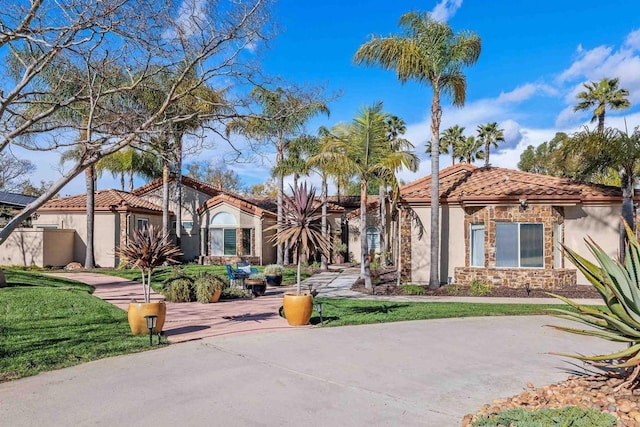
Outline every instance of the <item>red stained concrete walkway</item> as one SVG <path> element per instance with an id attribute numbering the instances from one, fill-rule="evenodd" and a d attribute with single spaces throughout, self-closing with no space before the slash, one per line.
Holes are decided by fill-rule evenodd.
<path id="1" fill-rule="evenodd" d="M 167 315 L 163 332 L 171 343 L 181 342 L 210 337 L 271 330 L 296 329 L 289 326 L 286 320 L 279 316 L 278 312 L 282 302 L 282 294 L 290 288 L 267 289 L 265 296 L 249 299 L 221 301 L 213 304 L 189 303 L 167 303 Z M 93 273 L 77 272 L 79 273 L 55 273 L 51 274 L 87 283 L 95 287 L 94 295 L 121 308 L 126 311 L 131 299 L 144 300 L 140 283 L 112 276 Z M 163 296 L 152 291 L 151 300 L 156 301 L 163 300 Z"/>

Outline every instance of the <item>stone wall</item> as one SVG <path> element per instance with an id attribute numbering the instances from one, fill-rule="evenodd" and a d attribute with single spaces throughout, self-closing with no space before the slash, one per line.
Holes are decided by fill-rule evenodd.
<path id="1" fill-rule="evenodd" d="M 503 286 L 513 288 L 525 288 L 528 284 L 531 289 L 559 289 L 568 285 L 575 285 L 577 280 L 576 270 L 572 269 L 551 269 L 529 268 L 492 268 L 470 267 L 455 267 L 455 283 L 464 285 L 468 285 L 474 280 L 480 280 L 498 286 Z"/>
<path id="2" fill-rule="evenodd" d="M 455 267 L 455 283 L 468 284 L 474 280 L 482 280 L 497 285 L 511 287 L 524 287 L 528 285 L 533 288 L 556 289 L 566 285 L 575 285 L 577 280 L 576 271 L 562 268 L 554 269 L 554 257 L 556 253 L 553 244 L 557 224 L 564 224 L 563 208 L 546 205 L 531 205 L 524 207 L 517 205 L 491 206 L 465 208 L 465 267 Z M 544 268 L 496 268 L 496 226 L 497 222 L 542 223 L 544 228 L 543 245 Z M 485 263 L 484 267 L 468 267 L 470 263 L 470 224 L 484 223 L 485 234 L 484 247 Z M 556 236 L 559 242 L 564 241 L 563 236 Z M 559 263 L 564 268 L 564 259 Z"/>
<path id="3" fill-rule="evenodd" d="M 412 232 L 412 220 L 410 215 L 404 208 L 401 212 L 401 226 L 400 235 L 401 239 L 400 246 L 401 282 L 411 282 L 412 278 L 411 270 L 412 264 L 412 240 L 411 236 Z"/>
<path id="4" fill-rule="evenodd" d="M 247 262 L 252 265 L 261 265 L 260 257 L 254 256 L 200 256 L 197 263 L 204 265 L 220 265 L 231 264 L 235 269 L 235 263 L 241 260 Z"/>

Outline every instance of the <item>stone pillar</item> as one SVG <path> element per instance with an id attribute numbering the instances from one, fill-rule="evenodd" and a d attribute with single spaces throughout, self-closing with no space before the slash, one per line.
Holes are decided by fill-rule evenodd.
<path id="1" fill-rule="evenodd" d="M 401 218 L 400 233 L 400 250 L 401 258 L 400 262 L 401 266 L 401 282 L 412 282 L 412 277 L 411 267 L 412 265 L 412 239 L 411 235 L 412 231 L 412 222 L 411 217 L 407 211 L 403 209 L 400 214 Z"/>

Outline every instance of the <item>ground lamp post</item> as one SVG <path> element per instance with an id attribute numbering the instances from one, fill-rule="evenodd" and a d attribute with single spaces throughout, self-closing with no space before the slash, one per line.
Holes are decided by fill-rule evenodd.
<path id="1" fill-rule="evenodd" d="M 147 315 L 143 317 L 146 319 L 147 329 L 148 327 L 149 331 L 150 346 L 152 346 L 152 341 L 153 329 L 155 328 L 157 319 L 157 315 Z M 158 339 L 158 343 L 160 342 Z"/>
<path id="2" fill-rule="evenodd" d="M 322 327 L 323 324 L 323 320 L 322 316 L 323 308 L 323 303 L 321 302 L 314 302 L 316 310 L 318 312 L 320 319 L 320 323 Z"/>

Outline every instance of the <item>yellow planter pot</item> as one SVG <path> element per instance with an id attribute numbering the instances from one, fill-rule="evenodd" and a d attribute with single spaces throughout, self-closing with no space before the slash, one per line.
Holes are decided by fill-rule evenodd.
<path id="1" fill-rule="evenodd" d="M 148 334 L 149 330 L 144 316 L 149 315 L 157 315 L 156 326 L 154 329 L 154 333 L 161 333 L 166 317 L 166 305 L 164 301 L 161 302 L 141 303 L 133 302 L 129 304 L 128 311 L 128 320 L 133 335 L 141 335 Z"/>
<path id="2" fill-rule="evenodd" d="M 210 302 L 213 303 L 217 303 L 220 298 L 222 290 L 219 286 L 215 291 L 211 297 Z"/>
<path id="3" fill-rule="evenodd" d="M 299 295 L 293 294 L 285 294 L 283 304 L 285 316 L 290 326 L 300 326 L 309 324 L 313 308 L 313 297 L 308 294 Z"/>

